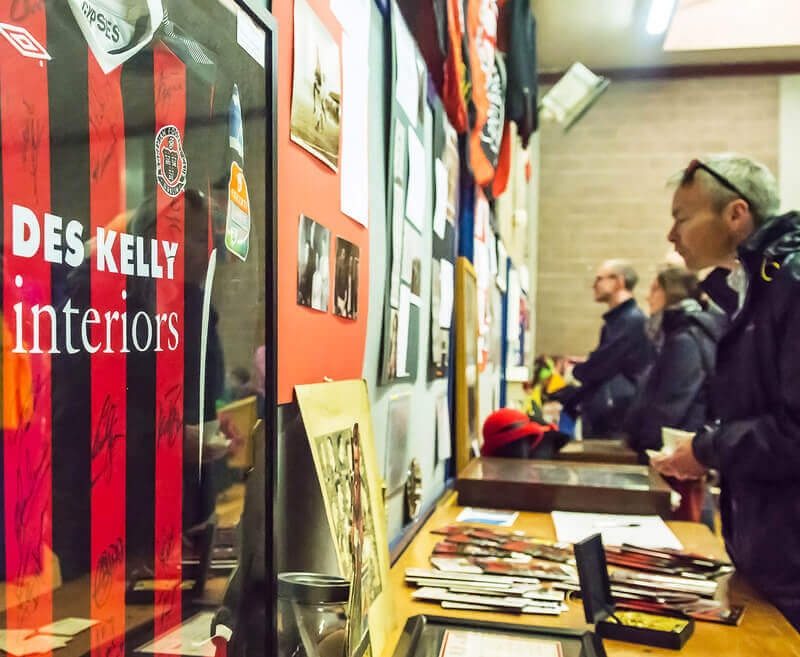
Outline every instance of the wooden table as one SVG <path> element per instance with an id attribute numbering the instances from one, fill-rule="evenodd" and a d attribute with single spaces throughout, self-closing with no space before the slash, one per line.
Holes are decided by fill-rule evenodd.
<path id="1" fill-rule="evenodd" d="M 572 441 L 564 446 L 556 455 L 555 459 L 577 462 L 608 463 L 617 464 L 638 464 L 638 454 L 620 439 L 585 439 L 580 441 Z"/>
<path id="2" fill-rule="evenodd" d="M 760 598 L 742 578 L 734 575 L 725 593 L 732 604 L 746 604 L 746 610 L 739 626 L 735 627 L 697 621 L 694 634 L 680 652 L 615 641 L 604 640 L 608 657 L 663 656 L 679 654 L 683 657 L 800 657 L 800 636 L 774 607 Z M 404 572 L 407 567 L 430 568 L 429 559 L 435 544 L 442 536 L 432 535 L 429 531 L 453 522 L 462 508 L 454 505 L 455 495 L 438 508 L 390 571 L 390 586 L 394 594 L 397 625 L 388 638 L 382 657 L 391 657 L 407 618 L 419 614 L 440 615 L 521 624 L 520 616 L 486 612 L 443 610 L 438 604 L 413 601 L 410 596 L 413 589 L 404 583 Z M 718 558 L 726 556 L 721 542 L 702 524 L 670 521 L 669 525 L 687 549 Z M 549 616 L 525 615 L 524 621 L 530 624 L 587 629 L 580 600 L 568 602 L 570 610 L 557 617 Z M 521 530 L 544 538 L 555 539 L 555 532 L 549 513 L 521 513 L 512 529 Z"/>
<path id="3" fill-rule="evenodd" d="M 455 483 L 459 504 L 464 506 L 497 507 L 526 511 L 548 512 L 553 509 L 566 511 L 647 514 L 656 514 L 668 519 L 671 515 L 670 497 L 671 489 L 657 472 L 648 466 L 606 464 L 522 459 L 476 458 L 463 469 Z"/>

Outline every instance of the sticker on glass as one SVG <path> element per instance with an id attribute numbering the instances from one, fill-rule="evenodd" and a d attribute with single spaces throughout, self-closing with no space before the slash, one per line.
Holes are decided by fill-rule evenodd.
<path id="1" fill-rule="evenodd" d="M 187 162 L 182 146 L 180 133 L 177 127 L 173 125 L 167 125 L 160 129 L 155 141 L 156 177 L 160 188 L 168 195 L 172 197 L 178 196 L 185 188 L 187 172 Z"/>
<path id="2" fill-rule="evenodd" d="M 228 250 L 243 261 L 245 261 L 248 253 L 251 222 L 248 190 L 243 170 L 236 162 L 232 162 L 229 183 L 228 203 L 226 221 L 225 244 Z"/>

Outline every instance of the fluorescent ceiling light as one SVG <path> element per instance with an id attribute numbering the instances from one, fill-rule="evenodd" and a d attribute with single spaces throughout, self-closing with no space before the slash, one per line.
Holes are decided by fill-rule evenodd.
<path id="1" fill-rule="evenodd" d="M 794 0 L 711 0 L 679 0 L 662 48 L 667 51 L 714 50 L 795 46 L 800 45 L 800 32 L 797 27 L 800 22 L 800 2 Z"/>
<path id="2" fill-rule="evenodd" d="M 647 32 L 652 35 L 657 35 L 665 32 L 669 24 L 674 8 L 675 0 L 651 0 L 651 5 L 646 28 Z"/>

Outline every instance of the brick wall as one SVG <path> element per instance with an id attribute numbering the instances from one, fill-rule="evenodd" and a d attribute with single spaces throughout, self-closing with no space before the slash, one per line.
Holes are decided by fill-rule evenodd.
<path id="1" fill-rule="evenodd" d="M 616 256 L 631 260 L 641 276 L 635 294 L 642 305 L 656 269 L 672 248 L 665 238 L 670 226 L 671 194 L 664 181 L 694 157 L 711 152 L 738 151 L 762 161 L 778 176 L 778 78 L 773 76 L 634 81 L 614 81 L 596 105 L 566 134 L 548 121 L 541 130 L 538 285 L 536 313 L 536 353 L 586 354 L 596 345 L 605 307 L 594 303 L 591 286 L 599 262 Z"/>

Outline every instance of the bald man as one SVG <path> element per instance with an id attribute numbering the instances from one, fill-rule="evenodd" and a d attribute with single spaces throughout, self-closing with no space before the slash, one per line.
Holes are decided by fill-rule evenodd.
<path id="1" fill-rule="evenodd" d="M 622 260 L 608 260 L 601 265 L 594 280 L 593 291 L 596 302 L 607 304 L 609 309 L 603 316 L 604 321 L 599 344 L 584 363 L 577 364 L 572 373 L 582 385 L 566 394 L 564 400 L 567 412 L 573 415 L 580 413 L 584 438 L 600 438 L 618 435 L 621 431 L 624 417 L 633 399 L 638 382 L 654 358 L 654 349 L 645 332 L 646 319 L 633 297 L 632 291 L 638 280 L 638 276 L 630 264 Z"/>

